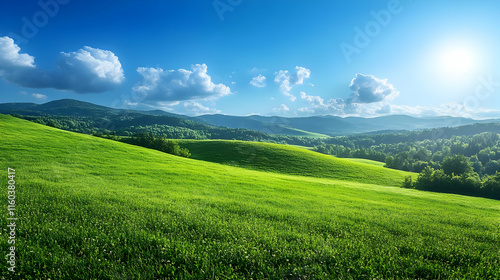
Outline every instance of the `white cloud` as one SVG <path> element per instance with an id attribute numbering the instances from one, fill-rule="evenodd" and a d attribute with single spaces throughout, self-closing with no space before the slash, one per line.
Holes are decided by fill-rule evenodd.
<path id="1" fill-rule="evenodd" d="M 293 102 L 296 100 L 296 97 L 288 92 L 283 92 L 283 96 L 284 95 L 287 97 Z"/>
<path id="2" fill-rule="evenodd" d="M 137 69 L 138 73 L 142 75 L 143 79 L 140 83 L 133 87 L 133 91 L 137 94 L 138 101 L 153 105 L 157 105 L 162 102 L 184 101 L 191 100 L 201 100 L 216 99 L 231 94 L 230 88 L 223 84 L 214 84 L 207 72 L 207 64 L 197 64 L 191 66 L 191 70 L 182 69 L 176 70 L 164 70 L 161 68 L 149 68 L 141 67 Z"/>
<path id="3" fill-rule="evenodd" d="M 197 102 L 192 101 L 188 102 L 184 102 L 184 106 L 187 111 L 195 115 L 210 114 L 215 114 L 220 113 L 220 110 L 217 110 L 212 108 L 206 107 L 199 103 Z"/>
<path id="4" fill-rule="evenodd" d="M 483 108 L 468 108 L 462 103 L 453 103 L 443 104 L 439 106 L 412 106 L 391 104 L 386 101 L 382 102 L 362 103 L 349 103 L 340 98 L 336 99 L 332 99 L 325 101 L 320 96 L 311 96 L 301 91 L 301 99 L 308 102 L 308 107 L 299 108 L 296 113 L 302 115 L 334 115 L 344 117 L 352 116 L 363 117 L 374 117 L 386 115 L 407 115 L 417 117 L 449 116 L 471 118 L 479 119 L 496 118 L 500 118 L 500 110 L 494 110 Z"/>
<path id="5" fill-rule="evenodd" d="M 301 96 L 301 99 L 308 101 L 314 108 L 317 108 L 325 110 L 328 109 L 329 105 L 325 104 L 324 103 L 324 99 L 319 96 L 314 96 L 308 95 L 304 92 L 300 92 Z"/>
<path id="6" fill-rule="evenodd" d="M 351 96 L 347 100 L 348 103 L 370 103 L 393 100 L 395 98 L 399 95 L 399 93 L 392 84 L 387 83 L 387 79 L 379 79 L 371 75 L 365 75 L 358 73 L 353 79 L 350 84 L 348 88 L 352 91 Z"/>
<path id="7" fill-rule="evenodd" d="M 307 108 L 312 108 L 316 114 L 331 114 L 341 116 L 374 116 L 384 114 L 390 110 L 389 103 L 391 101 L 399 95 L 399 92 L 395 89 L 393 85 L 389 84 L 386 79 L 379 79 L 371 75 L 364 75 L 358 73 L 352 81 L 349 86 L 351 93 L 346 100 L 339 98 L 326 101 L 319 96 L 307 95 L 305 92 L 301 92 L 301 99 L 307 101 L 309 104 Z M 302 113 L 307 112 L 303 109 Z"/>
<path id="8" fill-rule="evenodd" d="M 298 112 L 303 114 L 312 113 L 323 115 L 352 116 L 374 116 L 383 114 L 389 110 L 388 102 L 394 99 L 399 93 L 394 87 L 385 80 L 378 79 L 371 75 L 356 74 L 356 76 L 351 82 L 349 86 L 351 93 L 346 100 L 339 98 L 325 101 L 322 97 L 318 96 L 309 95 L 304 92 L 300 92 L 301 99 L 308 102 L 308 106 Z"/>
<path id="9" fill-rule="evenodd" d="M 290 77 L 290 82 L 294 85 L 303 84 L 304 79 L 309 78 L 310 76 L 310 70 L 303 67 L 296 66 L 296 72 L 293 73 Z"/>
<path id="10" fill-rule="evenodd" d="M 63 57 L 59 64 L 60 67 L 73 74 L 81 74 L 78 72 L 88 73 L 87 75 L 92 78 L 96 77 L 105 81 L 118 84 L 124 80 L 123 70 L 120 62 L 117 56 L 113 52 L 85 46 L 83 49 L 81 49 L 76 52 L 66 53 L 62 52 L 61 54 Z"/>
<path id="11" fill-rule="evenodd" d="M 260 74 L 257 76 L 252 78 L 252 80 L 250 82 L 251 85 L 257 87 L 261 88 L 266 86 L 266 77 Z"/>
<path id="12" fill-rule="evenodd" d="M 24 87 L 35 88 L 51 88 L 72 91 L 78 93 L 94 93 L 107 91 L 122 83 L 124 76 L 121 64 L 117 56 L 111 51 L 92 48 L 87 46 L 75 52 L 67 53 L 61 51 L 55 70 L 48 70 L 38 69 L 34 63 L 34 57 L 27 54 L 19 54 L 20 49 L 10 37 L 2 37 L 0 40 L 0 76 L 5 80 L 19 85 Z"/>
<path id="13" fill-rule="evenodd" d="M 281 113 L 285 113 L 291 110 L 284 104 L 281 104 L 278 108 L 274 108 L 273 111 L 279 112 Z"/>
<path id="14" fill-rule="evenodd" d="M 304 80 L 310 77 L 310 70 L 299 66 L 295 66 L 295 72 L 291 73 L 287 70 L 281 70 L 277 73 L 274 81 L 280 84 L 280 90 L 282 94 L 290 98 L 292 102 L 296 100 L 296 97 L 290 93 L 293 87 L 297 85 L 303 84 Z"/>
<path id="15" fill-rule="evenodd" d="M 6 36 L 0 38 L 0 70 L 9 70 L 10 67 L 31 67 L 31 68 L 35 67 L 34 62 L 34 57 L 24 53 L 20 55 L 19 51 L 21 50 L 19 46 L 14 43 L 14 40 Z"/>
<path id="16" fill-rule="evenodd" d="M 37 93 L 33 93 L 32 96 L 38 99 L 44 100 L 47 99 L 47 96 L 42 94 Z"/>

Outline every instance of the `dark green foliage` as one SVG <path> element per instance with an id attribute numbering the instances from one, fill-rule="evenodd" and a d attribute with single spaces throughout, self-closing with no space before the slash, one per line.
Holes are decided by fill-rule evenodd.
<path id="1" fill-rule="evenodd" d="M 403 184 L 403 188 L 413 188 L 414 185 L 412 176 L 406 176 Z"/>
<path id="2" fill-rule="evenodd" d="M 500 161 L 498 160 L 489 160 L 484 167 L 484 173 L 489 175 L 493 175 L 494 174 L 500 170 Z"/>
<path id="3" fill-rule="evenodd" d="M 487 174 L 491 175 L 500 170 L 500 138 L 498 134 L 493 132 L 483 132 L 473 135 L 468 134 L 487 129 L 498 131 L 499 124 L 476 124 L 457 128 L 446 128 L 396 134 L 367 135 L 336 137 L 323 140 L 323 143 L 314 147 L 315 151 L 340 157 L 357 157 L 386 162 L 386 167 L 405 171 L 420 172 L 427 166 L 437 169 L 442 168 L 443 161 L 448 157 L 459 154 L 468 158 L 474 171 L 481 175 Z M 432 131 L 444 138 L 426 139 L 424 138 L 433 135 Z M 456 136 L 446 137 L 451 131 L 456 132 Z M 467 173 L 470 169 L 464 166 Z"/>
<path id="4" fill-rule="evenodd" d="M 495 176 L 490 176 L 482 180 L 477 173 L 471 171 L 459 174 L 452 172 L 448 174 L 441 169 L 436 170 L 431 167 L 426 167 L 419 175 L 415 183 L 412 183 L 411 178 L 406 178 L 402 186 L 405 188 L 414 188 L 422 190 L 467 195 L 486 197 L 500 199 L 500 176 L 498 172 Z"/>
<path id="5" fill-rule="evenodd" d="M 459 154 L 457 155 L 449 156 L 444 159 L 442 165 L 441 165 L 443 170 L 445 174 L 450 176 L 454 174 L 455 175 L 460 175 L 472 172 L 473 169 L 470 160 L 466 156 Z"/>
<path id="6" fill-rule="evenodd" d="M 483 183 L 481 190 L 482 192 L 492 198 L 499 199 L 500 199 L 500 174 L 498 171 L 495 175 L 486 177 L 486 178 Z"/>

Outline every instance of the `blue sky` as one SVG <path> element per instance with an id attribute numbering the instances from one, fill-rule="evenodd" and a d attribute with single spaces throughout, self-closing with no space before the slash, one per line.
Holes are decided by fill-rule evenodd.
<path id="1" fill-rule="evenodd" d="M 226 0 L 204 1 L 100 1 L 43 0 L 35 1 L 1 1 L 0 9 L 0 102 L 31 102 L 40 103 L 65 98 L 70 98 L 118 108 L 145 109 L 160 109 L 187 115 L 214 113 L 237 115 L 255 114 L 293 116 L 328 115 L 368 117 L 391 114 L 407 114 L 417 116 L 449 115 L 479 118 L 500 117 L 500 45 L 499 18 L 500 2 L 496 1 L 308 1 Z"/>

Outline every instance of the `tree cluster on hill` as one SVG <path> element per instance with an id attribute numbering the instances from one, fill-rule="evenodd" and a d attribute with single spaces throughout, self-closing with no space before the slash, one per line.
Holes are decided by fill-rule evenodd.
<path id="1" fill-rule="evenodd" d="M 130 144 L 144 147 L 160 151 L 174 155 L 185 157 L 189 157 L 191 155 L 188 149 L 182 148 L 175 142 L 166 138 L 165 136 L 160 137 L 156 137 L 150 133 L 141 133 L 131 137 L 127 137 L 120 140 L 121 141 Z"/>
<path id="2" fill-rule="evenodd" d="M 474 172 L 472 164 L 466 156 L 462 155 L 456 155 L 445 158 L 442 165 L 442 169 L 435 169 L 429 166 L 425 167 L 420 173 L 417 180 L 414 183 L 410 177 L 406 177 L 403 187 L 408 188 L 413 188 L 422 190 L 469 195 L 500 199 L 500 173 L 498 172 L 492 175 L 480 177 L 478 173 Z"/>
<path id="3" fill-rule="evenodd" d="M 453 136 L 449 138 L 413 140 L 406 134 L 342 137 L 338 137 L 325 140 L 327 142 L 314 147 L 315 151 L 340 157 L 356 157 L 386 162 L 386 167 L 405 171 L 420 172 L 427 167 L 438 169 L 442 167 L 443 161 L 446 157 L 459 154 L 467 157 L 472 164 L 473 170 L 481 175 L 493 175 L 496 171 L 500 171 L 500 135 L 495 132 L 483 132 L 473 135 L 463 135 Z M 485 129 L 494 130 L 500 126 L 496 124 L 484 125 L 484 124 L 467 126 L 465 130 L 469 131 L 476 126 L 481 127 L 481 131 Z M 422 135 L 430 134 L 427 130 L 419 134 L 415 132 L 409 133 L 416 139 L 420 139 Z M 379 143 L 383 139 L 388 143 Z M 460 134 L 460 130 L 456 128 L 457 134 Z M 403 142 L 396 142 L 403 139 Z"/>

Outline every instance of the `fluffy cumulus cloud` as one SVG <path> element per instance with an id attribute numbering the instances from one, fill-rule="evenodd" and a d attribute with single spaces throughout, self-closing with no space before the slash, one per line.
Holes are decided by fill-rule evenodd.
<path id="1" fill-rule="evenodd" d="M 301 99 L 308 103 L 307 107 L 303 107 L 298 113 L 303 114 L 330 114 L 342 116 L 370 116 L 383 114 L 390 110 L 389 103 L 391 101 L 399 95 L 399 93 L 392 84 L 388 83 L 387 79 L 379 79 L 371 75 L 357 74 L 352 80 L 349 86 L 351 93 L 345 100 L 341 98 L 325 100 L 319 96 L 308 95 L 306 92 L 300 92 Z"/>
<path id="2" fill-rule="evenodd" d="M 184 107 L 187 112 L 196 115 L 211 114 L 215 114 L 220 113 L 220 110 L 218 110 L 204 106 L 197 102 L 192 101 L 188 102 L 184 102 Z"/>
<path id="3" fill-rule="evenodd" d="M 24 53 L 23 54 L 19 53 L 21 49 L 14 42 L 14 40 L 6 36 L 0 38 L 0 71 L 10 70 L 19 67 L 28 67 L 33 68 L 35 67 L 34 62 L 34 57 Z"/>
<path id="4" fill-rule="evenodd" d="M 292 88 L 296 85 L 304 84 L 304 79 L 310 78 L 310 70 L 300 66 L 296 66 L 294 72 L 290 72 L 287 70 L 281 70 L 276 73 L 275 82 L 279 83 L 282 94 L 288 97 L 292 102 L 296 100 L 296 98 L 291 92 Z"/>
<path id="5" fill-rule="evenodd" d="M 182 69 L 176 70 L 164 70 L 161 68 L 149 68 L 141 67 L 137 69 L 138 73 L 142 76 L 142 81 L 132 88 L 136 95 L 136 99 L 143 103 L 153 105 L 159 105 L 160 103 L 180 101 L 197 100 L 201 100 L 216 99 L 231 94 L 230 88 L 223 84 L 214 84 L 207 72 L 207 64 L 197 64 L 191 66 L 191 70 Z"/>
<path id="6" fill-rule="evenodd" d="M 306 115 L 319 114 L 325 115 L 328 114 L 341 115 L 345 115 L 346 106 L 346 102 L 342 99 L 331 99 L 326 101 L 319 96 L 315 96 L 309 95 L 304 92 L 300 92 L 301 99 L 308 102 L 308 107 L 303 107 L 298 110 L 301 115 L 308 114 Z"/>
<path id="7" fill-rule="evenodd" d="M 250 85 L 261 88 L 266 86 L 266 77 L 260 74 L 257 76 L 252 78 L 251 82 L 250 80 Z"/>
<path id="8" fill-rule="evenodd" d="M 371 75 L 365 75 L 358 73 L 353 79 L 348 87 L 351 91 L 351 95 L 346 102 L 351 103 L 371 103 L 384 101 L 388 101 L 392 100 L 398 96 L 399 92 L 395 89 L 393 85 L 388 83 L 386 79 L 379 79 Z"/>
<path id="9" fill-rule="evenodd" d="M 95 93 L 107 91 L 122 83 L 124 76 L 121 64 L 117 56 L 111 51 L 92 48 L 87 46 L 75 52 L 66 53 L 62 51 L 56 64 L 56 68 L 52 70 L 46 70 L 37 68 L 34 62 L 34 57 L 24 53 L 20 53 L 20 49 L 10 37 L 2 37 L 0 40 L 0 76 L 5 80 L 19 85 L 24 87 L 35 88 L 51 88 L 72 91 L 78 93 Z"/>

